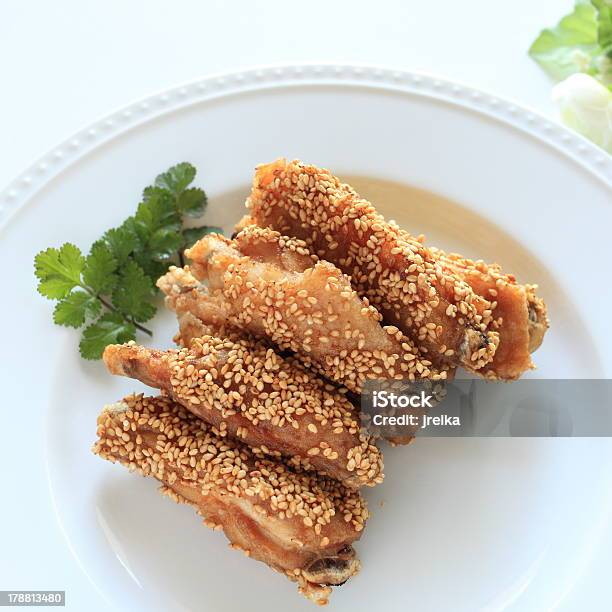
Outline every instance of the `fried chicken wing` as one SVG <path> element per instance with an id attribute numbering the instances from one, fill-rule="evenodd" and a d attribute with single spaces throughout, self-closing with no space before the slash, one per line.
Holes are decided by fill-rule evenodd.
<path id="1" fill-rule="evenodd" d="M 177 314 L 177 319 L 179 327 L 179 331 L 174 338 L 176 344 L 183 347 L 189 347 L 194 340 L 207 336 L 213 336 L 225 338 L 233 341 L 246 340 L 255 340 L 247 335 L 243 334 L 238 330 L 221 323 L 215 324 L 214 322 L 206 323 L 201 319 L 197 317 L 190 311 L 186 311 Z"/>
<path id="2" fill-rule="evenodd" d="M 258 456 L 243 444 L 217 435 L 213 428 L 167 398 L 147 398 L 140 395 L 129 397 L 104 409 L 98 419 L 97 438 L 92 451 L 104 459 L 121 464 L 146 476 L 152 476 L 162 483 L 161 491 L 176 501 L 193 505 L 204 519 L 204 524 L 216 530 L 223 530 L 231 546 L 283 573 L 298 584 L 301 592 L 318 604 L 325 604 L 331 591 L 330 586 L 342 584 L 358 571 L 360 565 L 351 544 L 360 537 L 368 515 L 365 503 L 358 492 L 349 490 L 334 480 L 311 473 L 296 471 L 283 462 Z"/>
<path id="3" fill-rule="evenodd" d="M 191 342 L 182 336 L 183 329 L 189 338 L 194 338 L 205 335 L 211 335 L 236 339 L 246 338 L 257 342 L 257 338 L 237 325 L 232 325 L 229 319 L 228 308 L 221 297 L 211 295 L 208 287 L 193 276 L 191 268 L 188 264 L 183 268 L 171 266 L 166 274 L 158 279 L 157 285 L 166 296 L 165 302 L 167 307 L 176 313 L 179 323 L 179 333 L 174 340 L 186 347 Z"/>
<path id="4" fill-rule="evenodd" d="M 444 268 L 464 279 L 476 293 L 492 301 L 492 310 L 494 318 L 490 326 L 498 332 L 500 338 L 499 345 L 492 361 L 484 366 L 480 373 L 490 379 L 516 380 L 527 370 L 534 367 L 530 354 L 540 346 L 548 325 L 546 307 L 543 300 L 535 295 L 535 285 L 521 285 L 517 283 L 515 277 L 504 273 L 498 265 L 467 259 L 457 254 L 448 254 L 438 249 L 431 248 L 433 253 Z"/>
<path id="5" fill-rule="evenodd" d="M 186 252 L 192 263 L 191 268 L 180 270 L 174 268 L 157 283 L 167 295 L 167 305 L 178 313 L 189 311 L 207 324 L 222 322 L 259 338 L 266 339 L 282 350 L 290 350 L 306 365 L 330 380 L 340 383 L 357 394 L 367 379 L 444 379 L 448 370 L 432 368 L 431 361 L 420 354 L 410 339 L 394 326 L 381 326 L 379 312 L 353 291 L 349 279 L 332 264 L 319 260 L 309 252 L 301 241 L 286 238 L 271 230 L 250 226 L 241 231 L 233 240 L 214 234 L 206 236 Z M 208 281 L 208 287 L 195 282 L 194 278 Z"/>
<path id="6" fill-rule="evenodd" d="M 305 241 L 308 247 L 318 256 L 336 265 L 350 277 L 358 294 L 366 298 L 381 312 L 385 319 L 413 338 L 421 351 L 435 364 L 461 365 L 475 373 L 492 360 L 499 341 L 498 333 L 487 328 L 492 318 L 490 301 L 479 295 L 461 278 L 440 266 L 430 250 L 407 232 L 388 222 L 365 200 L 352 189 L 325 170 L 295 161 L 288 163 L 283 159 L 257 168 L 252 190 L 247 202 L 252 221 L 259 225 Z"/>
<path id="7" fill-rule="evenodd" d="M 341 481 L 348 487 L 373 486 L 383 480 L 382 454 L 360 430 L 359 415 L 345 396 L 294 361 L 285 360 L 265 345 L 245 339 L 205 336 L 192 339 L 188 348 L 165 351 L 143 348 L 132 343 L 107 346 L 103 356 L 110 373 L 135 378 L 152 387 L 160 389 L 191 412 L 213 426 L 220 436 L 228 435 L 243 441 L 266 455 L 287 457 L 289 462 L 305 469 L 316 469 Z"/>

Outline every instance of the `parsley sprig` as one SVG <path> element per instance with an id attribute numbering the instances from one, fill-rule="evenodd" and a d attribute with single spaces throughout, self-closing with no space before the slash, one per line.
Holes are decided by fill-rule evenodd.
<path id="1" fill-rule="evenodd" d="M 56 324 L 76 328 L 84 327 L 79 347 L 81 356 L 86 359 L 99 359 L 108 344 L 125 342 L 136 338 L 136 329 L 151 336 L 151 331 L 142 325 L 156 314 L 156 281 L 174 262 L 183 265 L 183 250 L 206 234 L 223 230 L 210 226 L 184 227 L 185 218 L 202 216 L 207 204 L 207 196 L 201 188 L 190 187 L 197 170 L 189 163 L 180 163 L 157 177 L 154 184 L 145 188 L 142 199 L 135 214 L 129 217 L 118 227 L 109 229 L 92 246 L 86 257 L 75 244 L 65 243 L 59 248 L 48 248 L 35 256 L 35 274 L 39 280 L 38 291 L 47 298 L 57 301 L 52 317 Z"/>

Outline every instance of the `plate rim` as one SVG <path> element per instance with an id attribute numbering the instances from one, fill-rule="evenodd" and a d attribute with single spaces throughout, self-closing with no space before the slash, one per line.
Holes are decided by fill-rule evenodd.
<path id="1" fill-rule="evenodd" d="M 0 193 L 0 232 L 5 229 L 18 211 L 28 203 L 38 191 L 91 151 L 125 132 L 150 120 L 208 100 L 260 90 L 311 85 L 356 86 L 402 92 L 452 104 L 492 118 L 523 133 L 556 150 L 588 171 L 612 190 L 612 157 L 582 136 L 528 106 L 458 81 L 426 72 L 413 71 L 390 65 L 351 63 L 319 63 L 262 64 L 239 70 L 215 73 L 162 89 L 122 106 L 81 128 L 41 156 L 12 180 Z"/>

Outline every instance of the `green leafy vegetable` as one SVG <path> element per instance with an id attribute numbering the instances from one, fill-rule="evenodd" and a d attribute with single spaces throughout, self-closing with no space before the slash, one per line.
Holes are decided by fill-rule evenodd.
<path id="1" fill-rule="evenodd" d="M 133 324 L 125 320 L 121 314 L 114 312 L 108 312 L 103 315 L 93 324 L 87 327 L 83 332 L 79 347 L 81 356 L 86 359 L 99 359 L 107 345 L 115 343 L 123 343 L 135 339 L 136 329 Z"/>
<path id="2" fill-rule="evenodd" d="M 97 315 L 101 309 L 101 302 L 94 296 L 84 291 L 77 290 L 72 292 L 65 298 L 58 302 L 54 310 L 53 319 L 56 324 L 77 328 L 82 326 L 88 317 Z"/>
<path id="3" fill-rule="evenodd" d="M 598 37 L 598 41 L 604 55 L 610 59 L 612 56 L 612 4 L 607 0 L 592 0 L 593 5 L 597 8 L 598 14 L 597 21 Z"/>
<path id="4" fill-rule="evenodd" d="M 610 61 L 612 50 L 612 8 L 608 0 L 578 0 L 572 12 L 561 19 L 556 27 L 542 31 L 529 50 L 529 54 L 551 76 L 558 81 L 562 80 L 575 73 L 586 73 L 607 85 L 610 78 Z"/>
<path id="5" fill-rule="evenodd" d="M 543 30 L 531 46 L 529 53 L 551 77 L 560 82 L 553 90 L 553 98 L 559 105 L 563 122 L 612 154 L 612 0 L 577 0 L 574 10 L 562 19 L 555 28 Z"/>
<path id="6" fill-rule="evenodd" d="M 35 274 L 39 281 L 37 290 L 45 297 L 58 301 L 53 312 L 53 319 L 56 324 L 76 328 L 89 324 L 83 331 L 79 347 L 82 358 L 99 359 L 108 344 L 135 339 L 137 329 L 150 335 L 150 331 L 140 324 L 152 319 L 156 311 L 156 281 L 172 263 L 183 263 L 183 250 L 208 232 L 222 232 L 221 228 L 205 226 L 187 229 L 183 227 L 183 217 L 199 217 L 204 213 L 207 203 L 206 193 L 201 189 L 190 186 L 196 175 L 196 170 L 190 163 L 181 163 L 160 174 L 152 185 L 146 188 L 134 215 L 129 217 L 118 227 L 109 229 L 92 246 L 86 258 L 74 244 L 66 243 L 58 249 L 50 248 L 37 254 L 35 258 Z"/>
<path id="7" fill-rule="evenodd" d="M 139 243 L 136 233 L 126 221 L 122 226 L 108 230 L 103 236 L 101 240 L 108 246 L 118 265 L 124 264 L 132 253 L 137 249 Z"/>
<path id="8" fill-rule="evenodd" d="M 194 180 L 196 173 L 195 167 L 188 163 L 184 162 L 172 167 L 167 171 L 159 175 L 155 181 L 155 185 L 170 192 L 176 196 L 180 194 Z"/>
<path id="9" fill-rule="evenodd" d="M 589 3 L 578 3 L 572 13 L 562 18 L 558 25 L 552 29 L 545 29 L 531 46 L 529 53 L 542 67 L 551 76 L 557 80 L 561 80 L 576 72 L 592 72 L 594 68 L 593 61 L 601 52 L 598 42 L 597 9 Z"/>
<path id="10" fill-rule="evenodd" d="M 167 191 L 157 187 L 153 187 L 145 190 L 143 202 L 139 205 L 133 223 L 133 227 L 139 239 L 141 255 L 151 260 L 162 261 L 169 259 L 177 249 L 180 243 L 181 218 L 176 207 L 176 199 Z"/>
<path id="11" fill-rule="evenodd" d="M 50 299 L 59 299 L 64 297 L 75 287 L 80 283 L 80 278 L 85 260 L 80 251 L 75 245 L 66 242 L 60 249 L 50 248 L 37 254 L 35 258 L 35 273 L 39 281 L 38 289 L 41 294 Z"/>
<path id="12" fill-rule="evenodd" d="M 117 261 L 113 256 L 108 246 L 101 242 L 97 242 L 93 246 L 86 260 L 82 275 L 84 284 L 90 288 L 96 294 L 108 294 L 113 288 L 117 281 L 117 277 L 114 272 L 117 268 Z"/>
<path id="13" fill-rule="evenodd" d="M 203 190 L 196 188 L 192 188 L 182 192 L 178 198 L 177 207 L 180 212 L 185 215 L 191 217 L 198 217 L 202 215 L 207 203 L 207 198 L 205 193 Z"/>
<path id="14" fill-rule="evenodd" d="M 151 298 L 154 294 L 154 286 L 149 278 L 138 264 L 133 261 L 129 261 L 125 266 L 118 284 L 113 294 L 113 303 L 121 313 L 131 317 L 134 321 L 145 322 L 154 316 L 156 309 L 154 305 L 150 302 Z"/>

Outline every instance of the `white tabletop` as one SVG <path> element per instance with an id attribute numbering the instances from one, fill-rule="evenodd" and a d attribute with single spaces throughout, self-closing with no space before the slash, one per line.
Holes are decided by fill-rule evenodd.
<path id="1" fill-rule="evenodd" d="M 546 114 L 556 114 L 550 99 L 551 82 L 527 56 L 527 49 L 542 27 L 553 24 L 572 8 L 572 0 L 516 0 L 510 3 L 497 0 L 312 0 L 302 3 L 248 0 L 230 2 L 219 0 L 111 0 L 83 2 L 79 0 L 5 0 L 0 8 L 1 23 L 0 54 L 3 81 L 0 120 L 0 188 L 57 143 L 104 114 L 155 91 L 208 74 L 262 64 L 329 61 L 386 64 L 437 74 L 510 98 Z M 106 608 L 92 586 L 84 580 L 80 585 L 30 585 L 30 588 L 68 588 L 77 607 L 89 600 L 91 609 Z M 583 589 L 579 600 L 569 598 L 563 610 L 586 609 Z M 587 580 L 595 587 L 606 579 L 602 568 Z M 49 568 L 51 576 L 61 580 L 61 568 Z M 590 610 L 602 603 L 594 596 Z"/>
<path id="2" fill-rule="evenodd" d="M 306 3 L 248 0 L 172 0 L 103 0 L 84 2 L 77 0 L 6 0 L 0 9 L 0 19 L 3 25 L 0 46 L 3 82 L 0 121 L 0 189 L 47 150 L 102 115 L 157 90 L 215 72 L 237 69 L 258 64 L 331 61 L 390 64 L 409 69 L 434 73 L 508 97 L 546 113 L 555 113 L 550 100 L 551 82 L 527 56 L 527 49 L 542 27 L 553 24 L 572 7 L 572 0 L 516 0 L 510 4 L 496 0 L 376 0 L 311 0 Z"/>

